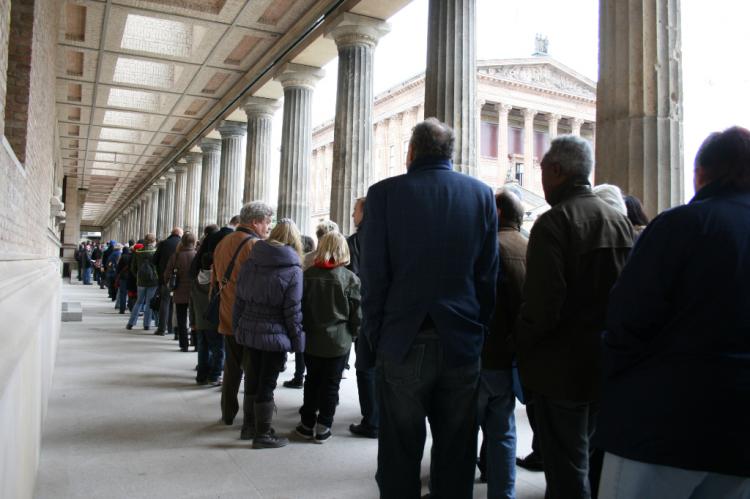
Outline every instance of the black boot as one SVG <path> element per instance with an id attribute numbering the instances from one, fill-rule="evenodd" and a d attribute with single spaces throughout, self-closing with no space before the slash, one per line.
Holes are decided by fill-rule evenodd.
<path id="1" fill-rule="evenodd" d="M 178 333 L 180 350 L 183 352 L 189 352 L 188 343 L 188 332 L 187 328 L 175 328 Z"/>
<path id="2" fill-rule="evenodd" d="M 289 443 L 287 438 L 277 436 L 271 427 L 275 405 L 273 401 L 268 402 L 254 403 L 255 420 L 256 436 L 254 437 L 252 446 L 254 449 L 273 448 L 278 448 L 286 446 Z"/>
<path id="3" fill-rule="evenodd" d="M 243 403 L 243 422 L 240 439 L 243 440 L 252 440 L 256 435 L 256 430 L 254 408 L 255 394 L 249 394 L 245 393 Z"/>

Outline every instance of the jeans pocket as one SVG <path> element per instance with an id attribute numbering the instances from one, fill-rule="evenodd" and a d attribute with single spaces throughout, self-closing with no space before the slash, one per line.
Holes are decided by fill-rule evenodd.
<path id="1" fill-rule="evenodd" d="M 420 382 L 423 361 L 425 353 L 425 344 L 416 344 L 411 347 L 406 357 L 402 363 L 397 363 L 383 359 L 383 370 L 385 381 L 390 384 L 399 385 L 413 384 Z"/>

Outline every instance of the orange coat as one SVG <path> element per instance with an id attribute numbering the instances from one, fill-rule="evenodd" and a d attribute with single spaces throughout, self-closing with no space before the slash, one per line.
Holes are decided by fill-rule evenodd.
<path id="1" fill-rule="evenodd" d="M 248 258 L 252 250 L 254 243 L 259 239 L 253 234 L 256 239 L 245 243 L 237 257 L 231 276 L 221 295 L 220 304 L 220 320 L 218 328 L 218 332 L 224 335 L 233 335 L 232 324 L 233 309 L 236 293 L 236 285 L 239 271 L 243 264 Z M 211 282 L 212 288 L 216 287 L 224 275 L 237 248 L 245 238 L 250 237 L 248 233 L 237 230 L 223 238 L 214 251 Z M 239 226 L 249 230 L 250 229 L 241 225 Z"/>

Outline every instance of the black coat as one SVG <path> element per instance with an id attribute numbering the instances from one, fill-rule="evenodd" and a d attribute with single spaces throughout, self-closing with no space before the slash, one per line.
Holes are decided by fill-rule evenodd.
<path id="1" fill-rule="evenodd" d="M 157 246 L 156 251 L 153 257 L 153 263 L 156 265 L 158 274 L 161 278 L 164 274 L 171 256 L 175 253 L 177 246 L 181 240 L 180 236 L 174 235 L 170 235 L 168 238 L 160 242 Z"/>
<path id="2" fill-rule="evenodd" d="M 347 238 L 347 242 L 350 254 L 350 263 L 345 267 L 356 275 L 359 275 L 360 244 L 359 230 L 361 230 L 363 224 L 360 224 L 358 231 L 351 235 Z"/>
<path id="3" fill-rule="evenodd" d="M 230 227 L 223 227 L 218 231 L 208 236 L 203 240 L 198 249 L 195 257 L 192 263 L 190 271 L 191 276 L 196 279 L 203 263 L 202 259 L 205 254 L 212 255 L 216 247 L 224 237 L 234 232 L 234 230 Z"/>
<path id="4" fill-rule="evenodd" d="M 656 217 L 641 235 L 611 294 L 604 337 L 604 385 L 594 444 L 608 452 L 633 460 L 687 469 L 750 477 L 750 192 L 739 192 L 716 185 L 702 187 L 690 204 L 669 210 Z"/>

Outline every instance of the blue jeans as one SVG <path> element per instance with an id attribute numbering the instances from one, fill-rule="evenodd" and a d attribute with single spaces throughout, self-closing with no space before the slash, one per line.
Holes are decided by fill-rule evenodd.
<path id="1" fill-rule="evenodd" d="M 127 304 L 127 278 L 121 276 L 119 280 L 119 287 L 117 293 L 117 300 L 119 311 L 123 314 Z"/>
<path id="2" fill-rule="evenodd" d="M 741 499 L 750 497 L 750 478 L 702 471 L 687 470 L 668 466 L 652 464 L 627 459 L 609 453 L 605 454 L 598 498 L 603 499 L 636 499 L 645 498 L 676 499 L 688 498 L 693 499 L 710 499 L 714 498 Z"/>
<path id="3" fill-rule="evenodd" d="M 429 420 L 433 438 L 429 486 L 431 499 L 472 499 L 473 492 L 476 456 L 477 422 L 477 393 L 479 377 L 479 360 L 468 365 L 453 368 L 445 365 L 442 345 L 435 330 L 426 330 L 418 333 L 403 362 L 397 363 L 378 356 L 376 371 L 380 417 L 377 480 L 382 498 L 417 499 L 421 497 L 420 470 L 426 436 L 425 417 Z"/>
<path id="4" fill-rule="evenodd" d="M 486 473 L 488 486 L 487 499 L 505 498 L 510 499 L 515 498 L 515 479 L 516 433 L 514 412 L 515 406 L 515 398 L 512 388 L 512 374 L 511 370 L 481 370 L 478 401 L 479 423 L 483 429 L 487 452 L 486 461 Z"/>
<path id="5" fill-rule="evenodd" d="M 151 322 L 151 311 L 150 302 L 157 290 L 157 286 L 147 287 L 137 286 L 137 300 L 130 317 L 128 324 L 132 326 L 136 325 L 141 307 L 144 309 L 144 329 L 150 328 Z"/>
<path id="6" fill-rule="evenodd" d="M 199 330 L 196 335 L 196 341 L 198 353 L 198 365 L 196 381 L 215 381 L 219 379 L 223 370 L 224 360 L 224 341 L 222 336 L 215 330 Z"/>
<path id="7" fill-rule="evenodd" d="M 88 284 L 86 285 L 92 284 L 91 279 L 92 281 L 92 275 L 93 269 L 90 267 L 84 269 L 83 278 L 83 284 Z"/>

